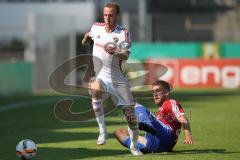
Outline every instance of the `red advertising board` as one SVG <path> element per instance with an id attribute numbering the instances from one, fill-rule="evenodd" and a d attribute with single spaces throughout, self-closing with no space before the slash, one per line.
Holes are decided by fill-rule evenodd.
<path id="1" fill-rule="evenodd" d="M 240 59 L 223 59 L 215 60 L 193 59 L 160 59 L 156 60 L 151 59 L 146 62 L 146 69 L 150 71 L 150 73 L 156 73 L 159 68 L 158 65 L 162 67 L 162 65 L 168 67 L 167 73 L 159 77 L 154 74 L 148 74 L 147 80 L 146 84 L 151 84 L 154 80 L 158 79 L 162 79 L 168 81 L 176 87 L 183 88 L 218 88 L 240 88 Z"/>

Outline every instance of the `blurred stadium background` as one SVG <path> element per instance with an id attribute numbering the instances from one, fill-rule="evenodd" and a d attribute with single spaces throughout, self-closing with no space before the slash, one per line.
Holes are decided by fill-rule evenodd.
<path id="1" fill-rule="evenodd" d="M 136 0 L 117 0 L 121 7 L 122 11 L 120 19 L 121 24 L 130 30 L 133 42 L 132 53 L 129 60 L 145 63 L 142 67 L 149 70 L 153 73 L 158 72 L 158 66 L 150 63 L 159 63 L 167 66 L 169 70 L 162 78 L 171 82 L 175 87 L 182 88 L 232 88 L 239 89 L 240 83 L 240 46 L 239 42 L 240 38 L 240 4 L 238 0 Z M 92 22 L 101 20 L 101 9 L 108 0 L 74 0 L 70 1 L 64 0 L 0 0 L 0 95 L 6 95 L 27 93 L 29 94 L 49 90 L 48 79 L 49 75 L 56 67 L 74 56 L 88 53 L 92 53 L 90 49 L 83 48 L 81 44 L 81 40 L 83 33 L 90 29 Z M 82 71 L 76 70 L 68 79 L 70 84 L 77 84 L 81 83 Z M 148 74 L 142 82 L 148 84 L 155 79 L 160 78 L 153 74 Z"/>
<path id="2" fill-rule="evenodd" d="M 173 153 L 165 153 L 144 155 L 141 159 L 176 159 L 180 160 L 193 159 L 223 159 L 230 160 L 240 158 L 240 129 L 239 125 L 240 81 L 240 0 L 115 0 L 121 5 L 122 13 L 119 22 L 130 30 L 133 42 L 131 55 L 128 61 L 137 65 L 125 66 L 132 83 L 140 86 L 133 89 L 143 90 L 141 86 L 146 85 L 159 78 L 169 81 L 175 86 L 175 92 L 172 96 L 179 100 L 191 122 L 193 134 L 197 144 L 193 146 L 186 146 L 182 144 L 184 137 L 182 133 Z M 50 159 L 58 160 L 97 159 L 128 159 L 133 158 L 127 149 L 123 148 L 114 138 L 112 132 L 119 127 L 126 128 L 121 111 L 115 111 L 105 117 L 109 133 L 109 138 L 107 144 L 101 148 L 96 147 L 97 125 L 94 121 L 86 123 L 78 122 L 82 112 L 91 110 L 91 100 L 89 96 L 84 97 L 67 94 L 59 94 L 52 91 L 49 86 L 49 76 L 59 65 L 76 56 L 91 53 L 91 48 L 84 48 L 81 44 L 83 33 L 89 30 L 94 21 L 100 21 L 102 16 L 102 6 L 110 0 L 0 0 L 0 141 L 1 145 L 0 160 L 8 160 L 17 159 L 13 149 L 20 140 L 28 138 L 36 142 L 38 146 L 38 154 L 34 160 Z M 70 119 L 64 120 L 78 123 L 63 123 L 56 115 L 55 104 L 67 98 L 75 101 L 71 107 Z M 152 93 L 147 91 L 141 92 L 136 91 L 137 100 L 155 113 L 157 109 L 152 100 Z M 78 85 L 87 85 L 81 81 L 86 68 L 78 68 L 63 81 L 67 84 Z M 162 64 L 168 68 L 166 74 L 162 75 Z M 104 106 L 113 106 L 108 100 Z M 59 79 L 53 79 L 52 83 L 59 83 Z M 63 116 L 65 112 L 60 112 Z"/>
<path id="3" fill-rule="evenodd" d="M 132 53 L 130 57 L 130 61 L 146 63 L 142 67 L 146 69 L 150 69 L 152 73 L 158 72 L 159 66 L 151 62 L 160 63 L 168 67 L 168 72 L 161 78 L 172 82 L 175 87 L 182 88 L 232 88 L 239 89 L 240 83 L 240 46 L 239 42 L 240 38 L 240 4 L 238 0 L 130 0 L 116 0 L 120 5 L 122 10 L 122 14 L 119 20 L 122 25 L 130 29 L 133 42 Z M 102 6 L 109 1 L 104 0 L 0 0 L 0 95 L 6 95 L 27 93 L 29 94 L 49 90 L 48 82 L 48 78 L 50 74 L 58 65 L 75 56 L 92 52 L 91 50 L 82 47 L 81 42 L 82 35 L 89 29 L 94 21 L 101 20 Z M 72 84 L 80 84 L 83 71 L 78 70 L 73 72 L 68 80 Z M 156 74 L 147 74 L 141 83 L 151 83 L 152 80 L 158 78 Z"/>
<path id="4" fill-rule="evenodd" d="M 147 63 L 143 67 L 149 69 L 153 73 L 157 72 L 158 66 L 152 66 L 150 62 L 159 63 L 167 66 L 169 69 L 166 75 L 162 78 L 171 82 L 177 87 L 198 88 L 198 87 L 231 88 L 239 89 L 240 83 L 240 46 L 239 42 L 240 38 L 240 8 L 239 1 L 235 0 L 150 0 L 133 0 L 129 1 L 125 0 L 118 0 L 122 10 L 122 14 L 119 20 L 122 25 L 130 29 L 133 42 L 131 60 Z M 102 6 L 109 1 L 99 0 L 75 0 L 71 1 L 63 0 L 0 0 L 0 94 L 3 95 L 27 93 L 32 93 L 49 90 L 48 82 L 48 78 L 50 74 L 58 65 L 75 56 L 81 54 L 90 53 L 91 50 L 81 47 L 81 40 L 83 33 L 89 29 L 94 21 L 101 20 Z M 81 71 L 75 71 L 69 79 L 69 83 L 74 84 L 80 83 L 82 74 Z M 150 83 L 153 79 L 160 78 L 150 74 L 145 77 L 144 83 Z"/>

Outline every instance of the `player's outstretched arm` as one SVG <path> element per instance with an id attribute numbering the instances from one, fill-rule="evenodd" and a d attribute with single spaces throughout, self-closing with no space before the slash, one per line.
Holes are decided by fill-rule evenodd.
<path id="1" fill-rule="evenodd" d="M 118 50 L 115 54 L 120 60 L 127 60 L 129 55 L 129 51 L 128 51 L 124 49 L 122 49 Z"/>
<path id="2" fill-rule="evenodd" d="M 89 32 L 86 32 L 83 39 L 82 40 L 82 45 L 87 46 L 89 46 L 91 37 L 90 38 Z"/>
<path id="3" fill-rule="evenodd" d="M 192 136 L 190 124 L 186 116 L 184 115 L 180 115 L 177 119 L 182 123 L 185 136 L 184 142 L 182 143 L 186 144 L 190 144 L 190 145 L 194 144 L 194 142 Z"/>

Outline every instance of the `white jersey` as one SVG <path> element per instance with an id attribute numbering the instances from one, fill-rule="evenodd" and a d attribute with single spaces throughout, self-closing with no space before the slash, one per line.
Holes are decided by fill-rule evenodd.
<path id="1" fill-rule="evenodd" d="M 124 43 L 129 52 L 130 54 L 130 44 L 131 44 L 130 40 L 130 36 L 128 30 L 118 25 L 116 26 L 115 30 L 111 33 L 107 33 L 105 29 L 105 24 L 103 23 L 94 23 L 91 28 L 90 32 L 89 33 L 90 36 L 94 42 L 93 51 L 93 58 L 94 68 L 97 78 L 100 77 L 100 79 L 110 81 L 120 80 L 123 75 L 121 71 L 120 61 L 119 58 L 106 52 L 104 49 L 105 46 L 110 44 L 115 46 L 118 47 L 124 42 Z"/>

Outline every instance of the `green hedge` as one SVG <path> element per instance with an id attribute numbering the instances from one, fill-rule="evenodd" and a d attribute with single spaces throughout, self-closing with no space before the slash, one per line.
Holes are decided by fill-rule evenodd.
<path id="1" fill-rule="evenodd" d="M 202 55 L 201 43 L 133 43 L 132 48 L 132 52 L 130 56 L 130 59 L 135 59 L 143 61 L 146 59 L 151 58 L 200 58 Z"/>
<path id="2" fill-rule="evenodd" d="M 145 43 L 137 42 L 132 44 L 132 52 L 129 59 L 133 59 L 143 61 L 150 58 L 198 58 L 202 58 L 203 53 L 202 47 L 203 43 L 187 42 L 168 43 L 162 42 L 164 43 Z M 221 58 L 240 58 L 240 43 L 219 43 L 219 53 Z"/>
<path id="3" fill-rule="evenodd" d="M 240 58 L 240 43 L 222 43 L 220 46 L 220 53 L 221 51 L 220 56 L 223 58 Z"/>
<path id="4" fill-rule="evenodd" d="M 12 62 L 14 63 L 8 62 L 0 62 L 0 95 L 20 94 L 28 94 L 32 93 L 32 73 L 33 67 L 31 63 L 19 62 Z"/>

